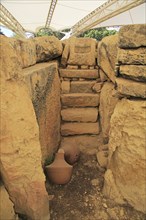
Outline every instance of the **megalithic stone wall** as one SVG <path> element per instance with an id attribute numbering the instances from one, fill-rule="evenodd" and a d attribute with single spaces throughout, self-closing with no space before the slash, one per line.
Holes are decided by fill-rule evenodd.
<path id="1" fill-rule="evenodd" d="M 110 124 L 109 147 L 109 160 L 108 169 L 105 174 L 105 180 L 103 192 L 107 196 L 119 203 L 128 203 L 136 209 L 145 213 L 146 213 L 145 175 L 146 153 L 146 138 L 145 140 L 146 128 L 145 124 L 146 116 L 146 70 L 146 46 L 146 25 L 129 25 L 121 28 L 119 34 L 119 44 L 117 61 L 115 85 L 119 96 L 122 100 L 118 101 L 111 119 Z"/>
<path id="2" fill-rule="evenodd" d="M 42 168 L 41 160 L 42 158 L 39 137 L 39 131 L 33 106 L 29 95 L 27 86 L 23 80 L 22 75 L 21 63 L 19 62 L 14 49 L 6 36 L 1 36 L 1 75 L 0 74 L 1 82 L 1 128 L 0 135 L 1 145 L 0 156 L 1 172 L 6 189 L 7 188 L 10 198 L 14 204 L 15 212 L 25 215 L 30 220 L 49 220 L 49 206 L 48 195 L 45 188 L 45 177 Z"/>

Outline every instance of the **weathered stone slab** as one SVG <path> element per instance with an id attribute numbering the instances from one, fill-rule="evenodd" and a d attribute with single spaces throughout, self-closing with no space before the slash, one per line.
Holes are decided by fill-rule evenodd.
<path id="1" fill-rule="evenodd" d="M 115 97 L 115 92 L 116 92 L 114 88 L 114 84 L 111 82 L 105 82 L 101 90 L 100 97 L 100 105 L 99 107 L 100 121 L 103 137 L 105 143 L 107 143 L 109 138 L 110 122 L 111 117 L 114 111 L 115 106 L 118 101 L 118 98 Z"/>
<path id="2" fill-rule="evenodd" d="M 61 141 L 61 146 L 67 145 L 72 146 L 73 144 L 73 146 L 75 145 L 79 147 L 80 151 L 86 154 L 94 154 L 94 156 L 97 151 L 99 146 L 101 146 L 102 142 L 102 138 L 101 135 L 74 135 L 76 136 L 63 137 Z"/>
<path id="3" fill-rule="evenodd" d="M 91 93 L 93 92 L 92 87 L 95 85 L 96 81 L 72 81 L 71 83 L 71 87 L 70 92 L 73 93 Z"/>
<path id="4" fill-rule="evenodd" d="M 36 50 L 37 62 L 43 62 L 49 60 L 51 60 L 57 57 L 61 56 L 62 52 L 63 49 L 62 44 L 60 40 L 54 36 L 44 36 L 42 37 L 38 37 L 34 38 L 34 41 L 36 45 Z"/>
<path id="5" fill-rule="evenodd" d="M 135 97 L 146 98 L 146 84 L 141 82 L 138 82 L 134 81 L 121 78 L 117 78 L 116 81 L 117 88 L 116 88 L 119 93 L 124 96 L 128 96 L 128 97 L 130 96 Z"/>
<path id="6" fill-rule="evenodd" d="M 143 47 L 144 48 L 140 47 L 142 48 L 132 49 L 118 49 L 118 55 L 117 59 L 119 64 L 131 64 L 132 66 L 132 64 L 136 65 L 134 64 L 141 65 L 146 65 L 146 46 L 145 48 Z"/>
<path id="7" fill-rule="evenodd" d="M 19 63 L 14 49 L 13 49 L 6 37 L 4 40 L 1 39 L 0 57 L 1 61 L 1 70 L 0 74 L 1 82 L 1 121 L 0 133 L 1 147 L 0 155 L 1 173 L 4 184 L 8 191 L 11 200 L 14 204 L 15 212 L 25 215 L 26 219 L 41 220 L 45 220 L 49 219 L 49 207 L 48 194 L 45 187 L 45 177 L 43 172 L 41 160 L 42 160 L 41 149 L 39 139 L 39 130 L 33 106 L 28 91 L 26 84 L 21 78 L 22 74 L 22 70 Z"/>
<path id="8" fill-rule="evenodd" d="M 77 78 L 93 79 L 95 79 L 99 78 L 98 69 L 90 70 L 91 69 L 87 70 L 81 70 L 65 69 L 59 69 L 60 75 L 61 77 L 72 78 L 76 77 Z"/>
<path id="9" fill-rule="evenodd" d="M 146 46 L 146 24 L 137 24 L 133 25 L 126 25 L 120 28 L 119 35 L 119 47 L 122 48 L 135 48 L 143 46 Z"/>
<path id="10" fill-rule="evenodd" d="M 78 107 L 89 107 L 87 106 L 95 107 L 99 105 L 99 96 L 100 95 L 96 94 L 75 93 L 73 94 L 65 94 L 61 95 L 61 101 L 63 106 Z"/>
<path id="11" fill-rule="evenodd" d="M 20 46 L 20 57 L 21 55 L 22 68 L 25 68 L 33 65 L 36 64 L 36 46 L 33 40 L 31 39 L 27 39 L 29 40 L 19 40 Z"/>
<path id="12" fill-rule="evenodd" d="M 120 65 L 119 72 L 119 74 L 123 76 L 124 77 L 138 81 L 145 81 L 146 83 L 146 66 L 144 65 Z"/>
<path id="13" fill-rule="evenodd" d="M 119 193 L 119 198 L 123 199 L 123 203 L 126 200 L 131 206 L 140 211 L 146 213 L 145 187 L 145 175 L 146 153 L 145 155 L 146 147 L 146 141 L 145 136 L 146 132 L 145 119 L 146 115 L 145 113 L 146 101 L 122 99 L 116 106 L 113 114 L 111 120 L 110 136 L 109 145 L 109 154 L 110 152 L 109 161 L 109 169 L 105 175 L 106 183 L 104 186 L 104 194 L 112 199 L 117 200 L 118 196 L 115 196 L 115 192 Z"/>
<path id="14" fill-rule="evenodd" d="M 24 68 L 34 65 L 36 62 L 36 47 L 32 39 L 22 40 L 14 38 L 8 38 L 8 40 L 11 46 L 14 48 L 15 52 L 17 55 L 18 62 L 21 63 L 21 67 Z M 1 35 L 1 38 L 5 38 L 6 37 Z"/>
<path id="15" fill-rule="evenodd" d="M 69 43 L 70 48 L 69 49 L 70 55 L 69 53 L 69 58 L 67 62 L 68 64 L 75 65 L 87 65 L 85 66 L 91 65 L 89 66 L 95 65 L 95 57 L 96 41 L 95 39 L 87 38 L 78 38 L 72 37 L 74 38 L 70 38 Z"/>
<path id="16" fill-rule="evenodd" d="M 56 62 L 46 63 L 48 62 L 44 63 L 41 63 L 23 70 L 23 74 L 27 83 L 33 103 L 37 118 L 39 126 L 39 133 L 41 146 L 42 156 L 42 160 L 44 164 L 45 159 L 49 157 L 52 153 L 56 151 L 57 148 L 60 141 L 60 111 L 61 107 L 60 100 L 60 80 L 58 74 L 58 67 Z"/>
<path id="17" fill-rule="evenodd" d="M 87 134 L 99 134 L 100 130 L 99 128 L 99 124 L 98 122 L 94 123 L 77 123 L 73 122 L 75 123 L 65 123 L 61 125 L 61 135 L 64 136 L 74 135 Z"/>
<path id="18" fill-rule="evenodd" d="M 71 108 L 67 109 L 63 109 L 61 112 L 62 120 L 64 121 L 85 122 L 96 122 L 98 117 L 98 109 L 96 108 Z"/>
<path id="19" fill-rule="evenodd" d="M 118 40 L 118 35 L 114 35 L 112 36 L 108 36 L 104 38 L 99 42 L 98 47 L 98 64 L 101 68 L 106 74 L 113 83 L 115 82 L 115 72 L 114 74 L 115 65 L 117 58 Z M 103 79 L 102 81 L 104 81 Z"/>
<path id="20" fill-rule="evenodd" d="M 66 94 L 70 92 L 70 81 L 62 81 L 61 84 L 61 93 Z"/>

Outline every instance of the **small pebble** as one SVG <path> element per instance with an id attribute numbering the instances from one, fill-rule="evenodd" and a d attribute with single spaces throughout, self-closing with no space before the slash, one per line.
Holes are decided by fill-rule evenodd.
<path id="1" fill-rule="evenodd" d="M 105 208 L 108 208 L 106 203 L 103 203 L 103 207 Z"/>

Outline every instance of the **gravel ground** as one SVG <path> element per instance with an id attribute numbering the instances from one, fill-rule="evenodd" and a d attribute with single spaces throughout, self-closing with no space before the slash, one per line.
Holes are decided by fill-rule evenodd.
<path id="1" fill-rule="evenodd" d="M 106 198 L 104 196 L 102 193 L 104 171 L 100 170 L 97 166 L 96 156 L 92 155 L 81 155 L 80 159 L 73 169 L 73 174 L 71 180 L 68 184 L 64 185 L 56 185 L 51 183 L 47 179 L 46 185 L 47 189 L 50 199 L 50 210 L 51 220 L 146 220 L 146 215 L 133 209 L 132 207 L 128 206 L 120 206 L 114 203 L 113 201 Z"/>

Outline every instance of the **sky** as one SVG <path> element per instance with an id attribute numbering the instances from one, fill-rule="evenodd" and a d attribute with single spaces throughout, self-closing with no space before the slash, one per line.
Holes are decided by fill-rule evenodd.
<path id="1" fill-rule="evenodd" d="M 10 12 L 21 24 L 26 30 L 36 31 L 38 27 L 42 27 L 45 25 L 50 5 L 51 0 L 1 0 L 1 2 Z M 57 30 L 73 26 L 73 25 L 81 19 L 92 11 L 106 2 L 108 1 L 106 0 L 58 0 L 57 5 L 55 9 L 51 23 L 51 27 L 52 27 Z M 123 16 L 118 16 L 113 19 L 110 20 L 106 23 L 101 24 L 110 26 L 115 22 L 115 25 L 117 25 L 125 23 L 125 21 L 129 22 L 130 24 L 135 23 L 141 23 L 141 20 L 144 21 L 146 12 L 146 7 L 143 5 L 144 6 L 140 7 L 139 11 L 136 11 L 136 8 L 130 10 L 130 13 L 129 11 Z M 136 17 L 133 13 L 135 14 L 136 12 Z"/>

